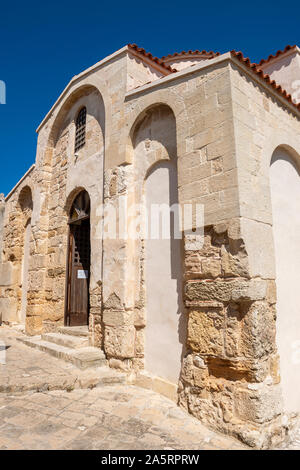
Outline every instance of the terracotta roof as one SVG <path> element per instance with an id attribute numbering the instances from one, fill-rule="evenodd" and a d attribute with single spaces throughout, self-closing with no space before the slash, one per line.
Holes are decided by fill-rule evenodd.
<path id="1" fill-rule="evenodd" d="M 283 50 L 278 50 L 275 55 L 272 55 L 272 54 L 266 59 L 262 59 L 257 65 L 261 66 L 266 63 L 273 59 L 274 59 L 287 52 L 291 50 L 296 48 L 296 45 L 290 46 L 291 45 L 287 45 Z"/>
<path id="2" fill-rule="evenodd" d="M 146 52 L 145 49 L 139 47 L 135 44 L 128 44 L 128 47 L 133 50 L 149 59 L 157 64 L 166 70 L 166 72 L 170 73 L 174 73 L 178 71 L 174 69 L 170 66 L 166 65 L 162 59 L 155 57 L 149 52 Z"/>
<path id="3" fill-rule="evenodd" d="M 161 60 L 165 61 L 174 58 L 184 56 L 197 55 L 201 55 L 205 56 L 209 59 L 220 55 L 220 53 L 218 52 L 209 51 L 201 50 L 203 51 L 196 50 L 194 51 L 190 50 L 188 51 L 183 51 L 178 53 L 176 52 L 172 54 L 167 55 L 162 57 Z"/>
<path id="4" fill-rule="evenodd" d="M 267 83 L 279 93 L 288 101 L 300 111 L 300 103 L 298 104 L 294 103 L 292 100 L 291 95 L 286 92 L 282 87 L 275 82 L 275 80 L 272 80 L 268 74 L 266 74 L 260 69 L 258 64 L 252 63 L 251 62 L 249 58 L 244 57 L 242 52 L 238 52 L 234 50 L 231 51 L 232 56 L 236 57 L 239 61 L 243 63 L 255 73 L 258 75 Z"/>
<path id="5" fill-rule="evenodd" d="M 231 51 L 231 55 L 236 58 L 264 80 L 269 85 L 275 90 L 284 98 L 294 106 L 300 112 L 300 103 L 298 104 L 294 103 L 290 94 L 289 94 L 279 85 L 260 69 L 260 65 L 296 47 L 297 46 L 286 46 L 283 51 L 278 51 L 274 56 L 270 55 L 267 60 L 262 60 L 259 64 L 251 63 L 250 58 L 245 58 L 242 52 L 233 50 Z M 195 50 L 197 51 L 183 51 L 180 53 L 174 52 L 176 53 L 160 58 L 155 57 L 150 53 L 145 51 L 145 49 L 139 47 L 135 44 L 128 44 L 128 47 L 162 67 L 166 72 L 166 74 L 175 73 L 178 71 L 164 62 L 165 60 L 181 56 L 190 55 L 204 55 L 208 58 L 213 58 L 219 56 L 219 52 L 208 51 L 202 50 L 204 51 Z"/>

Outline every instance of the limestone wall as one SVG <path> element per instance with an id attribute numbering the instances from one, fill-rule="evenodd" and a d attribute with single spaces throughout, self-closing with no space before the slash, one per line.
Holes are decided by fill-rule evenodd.
<path id="1" fill-rule="evenodd" d="M 4 221 L 5 207 L 5 203 L 4 194 L 0 194 L 0 263 L 2 260 L 2 253 L 3 235 Z"/>
<path id="2" fill-rule="evenodd" d="M 22 268 L 24 253 L 24 239 L 26 223 L 34 216 L 33 211 L 33 197 L 35 185 L 35 174 L 33 168 L 21 181 L 9 195 L 6 199 L 3 223 L 3 238 L 1 254 L 0 275 L 0 314 L 4 322 L 21 321 L 22 278 Z M 34 235 L 31 233 L 30 242 L 30 249 L 32 254 L 34 248 Z"/>
<path id="3" fill-rule="evenodd" d="M 39 192 L 41 217 L 37 228 L 40 244 L 39 256 L 36 252 L 36 262 L 41 264 L 36 269 L 36 281 L 31 290 L 32 294 L 28 304 L 26 324 L 28 333 L 35 333 L 44 327 L 53 328 L 53 323 L 60 324 L 64 321 L 66 261 L 68 231 L 67 216 L 73 200 L 79 190 L 84 188 L 88 191 L 91 201 L 91 245 L 92 257 L 90 291 L 90 319 L 92 335 L 92 344 L 102 345 L 101 309 L 102 295 L 102 264 L 101 205 L 103 201 L 103 169 L 106 159 L 111 155 L 118 160 L 120 131 L 123 125 L 121 105 L 123 101 L 126 88 L 126 55 L 121 52 L 118 60 L 113 59 L 105 63 L 105 67 L 87 72 L 81 80 L 76 78 L 60 98 L 60 103 L 54 107 L 54 111 L 47 116 L 39 132 L 37 155 L 37 170 L 40 183 Z M 75 128 L 74 119 L 80 107 L 84 104 L 87 108 L 86 144 L 75 156 L 74 145 Z"/>
<path id="4" fill-rule="evenodd" d="M 99 214 L 97 216 L 97 208 L 102 202 L 105 118 L 103 103 L 96 90 L 81 95 L 74 105 L 70 107 L 61 126 L 53 152 L 51 171 L 50 188 L 48 207 L 48 247 L 45 262 L 46 271 L 45 276 L 45 303 L 42 317 L 43 321 L 49 321 L 63 323 L 64 319 L 66 266 L 68 237 L 69 229 L 68 224 L 69 210 L 76 194 L 83 188 L 89 193 L 91 201 L 91 224 L 92 228 L 91 239 L 92 243 L 91 250 L 91 257 L 92 261 L 90 286 L 92 299 L 99 294 L 99 286 L 96 282 L 101 282 L 102 245 L 98 233 Z M 86 145 L 75 154 L 74 148 L 75 138 L 75 120 L 78 112 L 82 106 L 86 106 L 87 110 L 86 135 Z"/>
<path id="5" fill-rule="evenodd" d="M 131 90 L 138 87 L 150 82 L 157 80 L 165 75 L 164 74 L 149 64 L 147 64 L 137 55 L 131 53 L 128 55 L 127 66 L 127 91 Z"/>
<path id="6" fill-rule="evenodd" d="M 233 132 L 232 109 L 230 102 L 230 89 L 229 70 L 226 65 L 212 66 L 209 70 L 201 71 L 187 78 L 185 82 L 180 79 L 169 86 L 163 85 L 164 79 L 151 92 L 146 90 L 136 94 L 126 94 L 126 115 L 127 129 L 132 137 L 125 147 L 126 166 L 107 169 L 105 176 L 105 197 L 116 205 L 123 197 L 128 203 L 141 200 L 141 184 L 145 177 L 147 169 L 157 161 L 169 158 L 168 154 L 177 159 L 178 170 L 179 202 L 196 202 L 204 204 L 207 220 L 222 220 L 239 213 L 234 150 L 230 153 L 230 143 L 234 142 Z M 111 358 L 118 359 L 110 362 L 123 367 L 139 367 L 143 365 L 144 350 L 142 329 L 145 325 L 143 310 L 145 306 L 141 284 L 143 280 L 143 262 L 143 246 L 127 240 L 104 240 L 103 289 L 104 321 L 107 325 L 105 337 L 105 350 Z M 168 112 L 160 118 L 148 134 L 146 124 L 156 106 L 161 103 L 169 107 L 175 117 L 176 127 L 176 146 L 168 140 L 173 134 L 170 130 Z M 135 129 L 139 126 L 145 126 L 146 135 L 135 143 Z M 159 141 L 163 142 L 163 148 L 158 145 Z M 113 163 L 107 160 L 106 166 Z"/>
<path id="7" fill-rule="evenodd" d="M 238 198 L 238 218 L 230 216 L 229 220 L 206 226 L 205 246 L 197 253 L 186 253 L 186 274 L 189 278 L 186 287 L 186 303 L 189 308 L 188 341 L 188 353 L 184 361 L 180 397 L 181 404 L 202 420 L 238 436 L 250 444 L 260 447 L 268 447 L 284 436 L 288 421 L 284 416 L 280 380 L 279 360 L 276 345 L 276 307 L 275 260 L 273 242 L 269 171 L 272 154 L 278 145 L 289 146 L 299 153 L 299 118 L 296 111 L 289 111 L 257 81 L 250 78 L 246 70 L 232 64 L 230 74 L 232 106 L 235 142 L 233 146 L 237 168 Z M 226 181 L 222 173 L 220 181 Z"/>
<path id="8" fill-rule="evenodd" d="M 269 173 L 271 157 L 278 145 L 291 148 L 296 156 L 300 155 L 299 118 L 289 105 L 265 87 L 264 82 L 235 59 L 225 55 L 180 72 L 156 79 L 156 71 L 133 59 L 125 48 L 104 63 L 100 63 L 72 80 L 40 127 L 35 169 L 6 202 L 0 298 L 1 310 L 17 320 L 21 299 L 20 279 L 24 228 L 30 217 L 32 230 L 26 320 L 26 330 L 31 335 L 64 323 L 66 256 L 68 234 L 68 212 L 75 196 L 82 189 L 88 190 L 91 201 L 91 247 L 90 320 L 91 342 L 104 350 L 111 366 L 139 373 L 148 363 L 155 374 L 155 356 L 145 345 L 145 339 L 165 314 L 172 328 L 177 323 L 178 330 L 171 340 L 158 335 L 161 358 L 157 373 L 170 382 L 158 385 L 163 393 L 177 393 L 180 405 L 209 425 L 242 438 L 251 445 L 265 447 L 283 437 L 285 431 L 276 343 L 276 283 Z M 185 234 L 181 249 L 182 272 L 172 278 L 172 260 L 161 283 L 172 298 L 160 317 L 151 314 L 160 304 L 161 290 L 152 299 L 151 278 L 155 270 L 149 261 L 152 251 L 144 238 L 136 240 L 126 236 L 106 238 L 101 211 L 102 204 L 113 207 L 119 224 L 123 216 L 129 224 L 135 220 L 128 209 L 135 203 L 147 205 L 147 198 L 166 194 L 147 187 L 152 173 L 166 161 L 176 172 L 168 191 L 177 191 L 179 204 L 202 204 L 204 211 L 204 244 L 195 250 L 192 234 Z M 87 107 L 86 145 L 74 154 L 75 118 L 81 106 Z M 20 195 L 26 185 L 31 188 L 33 208 L 26 205 Z M 169 349 L 176 351 L 177 363 L 171 365 L 163 349 L 164 339 Z M 175 295 L 166 277 L 177 282 Z M 170 364 L 171 375 L 164 375 Z M 180 369 L 180 381 L 175 379 Z M 147 361 L 148 352 L 153 360 Z"/>

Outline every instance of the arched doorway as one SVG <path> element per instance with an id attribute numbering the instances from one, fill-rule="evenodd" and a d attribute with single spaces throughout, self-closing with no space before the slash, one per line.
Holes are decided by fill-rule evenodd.
<path id="1" fill-rule="evenodd" d="M 280 148 L 274 152 L 271 164 L 270 175 L 272 202 L 273 226 L 276 268 L 277 304 L 276 338 L 280 361 L 280 374 L 285 410 L 289 412 L 300 412 L 300 397 L 299 393 L 300 379 L 300 259 L 300 177 L 299 170 L 288 152 Z"/>
<path id="2" fill-rule="evenodd" d="M 65 322 L 66 326 L 82 326 L 88 324 L 89 314 L 89 291 L 90 269 L 91 246 L 90 239 L 90 199 L 87 191 L 81 191 L 75 199 L 72 205 L 69 218 L 69 240 L 68 257 L 67 296 Z"/>

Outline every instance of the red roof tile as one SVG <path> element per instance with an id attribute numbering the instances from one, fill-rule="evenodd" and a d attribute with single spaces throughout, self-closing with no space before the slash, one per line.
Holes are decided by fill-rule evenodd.
<path id="1" fill-rule="evenodd" d="M 166 70 L 166 72 L 170 73 L 174 73 L 177 71 L 164 63 L 162 59 L 155 57 L 149 52 L 146 52 L 145 49 L 139 47 L 135 44 L 128 44 L 128 47 L 133 50 L 146 57 L 160 66 Z"/>
<path id="2" fill-rule="evenodd" d="M 262 65 L 268 62 L 273 59 L 274 59 L 287 52 L 291 50 L 296 48 L 296 45 L 290 46 L 291 45 L 287 45 L 283 50 L 278 50 L 275 55 L 268 55 L 270 56 L 266 59 L 262 59 L 257 65 L 261 66 Z"/>
<path id="3" fill-rule="evenodd" d="M 284 98 L 294 106 L 300 112 L 300 103 L 298 104 L 294 103 L 290 95 L 279 85 L 260 69 L 260 65 L 267 62 L 273 58 L 277 57 L 282 54 L 296 47 L 297 46 L 286 46 L 283 51 L 278 51 L 274 56 L 270 55 L 266 60 L 261 60 L 259 64 L 251 63 L 250 58 L 245 58 L 242 52 L 238 52 L 234 50 L 231 51 L 231 55 L 236 58 L 264 80 L 268 84 L 275 90 Z M 210 51 L 208 52 L 204 50 L 202 51 L 183 51 L 180 53 L 174 52 L 176 53 L 160 58 L 154 57 L 151 53 L 147 52 L 143 48 L 139 48 L 136 44 L 128 44 L 128 47 L 149 59 L 160 66 L 165 70 L 167 75 L 171 73 L 175 73 L 178 71 L 165 63 L 164 60 L 169 59 L 175 57 L 189 55 L 205 55 L 209 58 L 217 57 L 221 53 Z"/>
<path id="4" fill-rule="evenodd" d="M 275 82 L 275 80 L 271 80 L 270 75 L 266 74 L 260 69 L 258 64 L 252 63 L 251 62 L 249 58 L 244 57 L 242 52 L 237 52 L 234 50 L 231 51 L 232 56 L 236 57 L 239 61 L 243 63 L 255 73 L 258 75 L 267 83 L 279 93 L 288 101 L 300 111 L 300 103 L 298 104 L 294 103 L 292 100 L 291 95 L 286 92 L 282 87 Z"/>
<path id="5" fill-rule="evenodd" d="M 194 51 L 191 50 L 187 51 L 183 51 L 178 53 L 176 52 L 172 54 L 167 55 L 162 57 L 161 60 L 165 61 L 170 59 L 182 56 L 191 55 L 200 55 L 207 56 L 207 58 L 212 58 L 220 55 L 220 53 L 218 52 L 209 51 L 201 50 L 203 51 L 196 50 Z"/>

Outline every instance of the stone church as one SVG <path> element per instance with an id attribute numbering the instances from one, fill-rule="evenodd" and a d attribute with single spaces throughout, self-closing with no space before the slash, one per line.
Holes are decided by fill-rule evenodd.
<path id="1" fill-rule="evenodd" d="M 27 344 L 51 351 L 59 343 L 58 336 L 86 334 L 91 351 L 101 352 L 108 366 L 128 372 L 132 382 L 167 395 L 208 426 L 241 439 L 252 446 L 263 448 L 276 444 L 285 436 L 300 410 L 300 184 L 300 48 L 289 46 L 257 64 L 235 51 L 222 54 L 209 51 L 188 51 L 157 58 L 131 43 L 73 77 L 39 126 L 36 161 L 7 196 L 0 199 L 0 318 L 3 323 L 24 325 Z M 114 209 L 117 224 L 124 218 L 129 222 L 134 218 L 129 209 L 134 204 L 147 207 L 155 205 L 197 205 L 203 207 L 203 243 L 197 247 L 193 242 L 193 234 L 199 227 L 195 221 L 190 232 L 180 237 L 132 237 L 121 234 L 107 237 L 104 213 L 106 207 Z"/>

